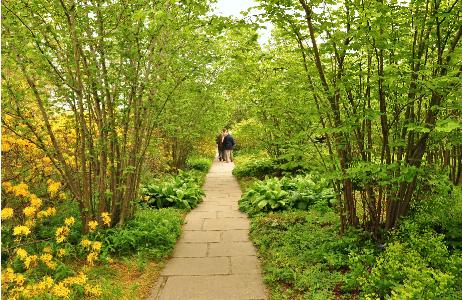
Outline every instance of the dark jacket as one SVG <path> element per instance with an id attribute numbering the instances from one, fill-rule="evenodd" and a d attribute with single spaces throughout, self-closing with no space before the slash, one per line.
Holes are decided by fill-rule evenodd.
<path id="1" fill-rule="evenodd" d="M 224 150 L 223 141 L 223 137 L 220 133 L 216 138 L 216 143 L 218 147 L 218 148 L 220 151 Z"/>
<path id="2" fill-rule="evenodd" d="M 225 150 L 232 150 L 235 145 L 235 142 L 232 136 L 230 135 L 228 135 L 224 137 L 223 144 Z"/>

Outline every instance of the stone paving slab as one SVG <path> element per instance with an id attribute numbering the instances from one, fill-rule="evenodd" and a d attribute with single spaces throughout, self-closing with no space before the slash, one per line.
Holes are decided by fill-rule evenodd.
<path id="1" fill-rule="evenodd" d="M 185 231 L 183 234 L 182 239 L 183 242 L 194 243 L 219 242 L 221 241 L 222 232 L 220 231 Z"/>
<path id="2" fill-rule="evenodd" d="M 168 261 L 148 299 L 173 300 L 186 300 L 190 299 L 209 300 L 224 299 L 228 300 L 241 299 L 267 299 L 266 290 L 262 280 L 260 263 L 256 255 L 256 251 L 248 236 L 249 222 L 246 215 L 238 211 L 238 203 L 241 193 L 239 185 L 231 173 L 234 164 L 228 164 L 215 161 L 206 177 L 204 186 L 205 196 L 202 202 L 186 216 L 182 235 L 176 246 L 172 258 Z"/>
<path id="3" fill-rule="evenodd" d="M 186 221 L 186 222 L 183 226 L 183 230 L 187 231 L 188 230 L 202 230 L 202 227 L 205 219 L 195 219 L 197 220 L 192 220 Z"/>
<path id="4" fill-rule="evenodd" d="M 222 218 L 220 219 L 205 219 L 203 226 L 204 231 L 205 230 L 223 230 L 244 229 L 249 229 L 249 221 L 245 219 L 239 218 Z"/>
<path id="5" fill-rule="evenodd" d="M 217 214 L 217 218 L 247 218 L 247 217 L 244 213 L 236 211 L 218 211 Z"/>
<path id="6" fill-rule="evenodd" d="M 210 244 L 209 243 L 208 256 L 212 257 L 219 256 L 240 256 L 255 255 L 255 250 L 253 244 L 250 242 L 223 242 Z"/>
<path id="7" fill-rule="evenodd" d="M 209 275 L 226 274 L 230 274 L 230 267 L 229 258 L 225 257 L 202 257 L 198 258 L 172 258 L 169 262 L 166 267 L 162 272 L 161 275 L 165 276 L 174 275 L 178 276 L 183 275 Z"/>
<path id="8" fill-rule="evenodd" d="M 190 221 L 203 219 L 208 218 L 216 218 L 217 216 L 217 212 L 213 211 L 194 211 L 192 212 L 191 212 L 186 216 L 185 221 Z"/>
<path id="9" fill-rule="evenodd" d="M 205 257 L 207 253 L 207 249 L 208 247 L 207 243 L 186 243 L 181 240 L 177 244 L 174 251 L 172 256 L 175 257 Z"/>
<path id="10" fill-rule="evenodd" d="M 203 276 L 170 276 L 167 281 L 160 295 L 159 299 L 166 300 L 178 300 L 182 299 L 195 300 L 202 300 L 206 299 L 223 300 L 266 299 L 265 291 L 260 274 L 240 274 L 238 275 L 225 275 L 219 276 L 215 275 Z"/>
<path id="11" fill-rule="evenodd" d="M 260 274 L 261 272 L 260 262 L 256 256 L 234 256 L 236 257 L 231 257 L 231 273 L 234 274 Z"/>
<path id="12" fill-rule="evenodd" d="M 224 231 L 222 235 L 222 241 L 227 242 L 234 242 L 245 241 L 249 241 L 248 230 L 227 230 L 229 231 Z"/>

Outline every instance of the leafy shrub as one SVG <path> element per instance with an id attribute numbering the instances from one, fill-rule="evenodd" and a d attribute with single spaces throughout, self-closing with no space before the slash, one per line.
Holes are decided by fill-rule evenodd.
<path id="1" fill-rule="evenodd" d="M 192 156 L 194 157 L 189 157 L 186 162 L 186 164 L 187 168 L 191 170 L 195 170 L 203 172 L 208 172 L 212 164 L 211 160 L 209 158 L 198 156 Z"/>
<path id="2" fill-rule="evenodd" d="M 236 150 L 245 151 L 257 149 L 262 149 L 266 146 L 265 131 L 264 127 L 261 122 L 254 118 L 250 118 L 241 121 L 233 126 L 233 136 L 238 138 Z"/>
<path id="3" fill-rule="evenodd" d="M 204 194 L 202 188 L 201 189 L 202 180 L 199 174 L 192 172 L 186 172 L 180 171 L 178 175 L 161 182 L 155 182 L 142 187 L 141 191 L 144 203 L 151 207 L 158 208 L 174 207 L 189 210 L 197 206 L 197 204 L 201 201 Z"/>
<path id="4" fill-rule="evenodd" d="M 239 206 L 241 210 L 251 215 L 254 215 L 261 212 L 277 211 L 291 209 L 296 209 L 307 210 L 311 207 L 315 206 L 319 209 L 323 210 L 328 209 L 328 207 L 335 198 L 334 190 L 329 187 L 328 183 L 325 179 L 311 175 L 300 175 L 295 177 L 272 178 L 255 182 L 251 188 L 243 195 L 239 202 Z"/>
<path id="5" fill-rule="evenodd" d="M 433 195 L 421 201 L 416 201 L 413 206 L 409 220 L 415 223 L 421 231 L 432 230 L 445 236 L 445 240 L 451 250 L 462 250 L 462 220 L 460 216 L 462 215 L 462 192 L 461 188 L 447 189 L 452 185 L 446 181 L 440 178 L 436 178 L 435 183 L 441 188 L 438 188 L 437 195 Z"/>
<path id="6" fill-rule="evenodd" d="M 264 152 L 259 153 L 258 155 L 254 154 L 246 154 L 242 155 L 238 151 L 236 161 L 236 165 L 232 174 L 239 178 L 252 177 L 262 179 L 268 175 L 273 176 L 292 175 L 304 173 L 311 171 L 313 168 L 309 166 L 310 162 L 306 158 L 301 151 L 291 149 L 285 151 L 275 158 L 271 158 Z"/>
<path id="7" fill-rule="evenodd" d="M 141 208 L 136 213 L 133 219 L 129 220 L 122 228 L 111 228 L 102 233 L 105 247 L 104 251 L 108 253 L 113 253 L 121 256 L 125 256 L 143 251 L 149 254 L 154 258 L 159 259 L 168 256 L 174 247 L 177 239 L 181 233 L 182 218 L 182 214 L 177 210 L 170 208 L 155 210 L 145 208 Z"/>
<path id="8" fill-rule="evenodd" d="M 408 242 L 396 241 L 388 243 L 384 252 L 378 257 L 376 262 L 370 273 L 366 273 L 361 279 L 364 283 L 362 285 L 363 293 L 370 296 L 383 298 L 386 296 L 392 299 L 458 299 L 461 295 L 460 286 L 458 287 L 459 291 L 456 291 L 456 278 L 462 276 L 460 269 L 462 261 L 460 254 L 457 256 L 450 256 L 445 245 L 442 241 L 443 237 L 433 233 L 428 233 Z"/>
<path id="9" fill-rule="evenodd" d="M 295 174 L 306 173 L 310 172 L 313 168 L 313 162 L 306 157 L 306 151 L 301 147 L 297 145 L 289 145 L 291 146 L 283 150 L 283 152 L 273 161 L 274 167 L 278 174 L 284 175 Z"/>
<path id="10" fill-rule="evenodd" d="M 350 288 L 360 286 L 362 294 L 367 298 L 406 299 L 460 299 L 462 295 L 462 253 L 458 251 L 449 251 L 444 236 L 428 228 L 423 229 L 420 224 L 410 218 L 403 221 L 400 226 L 390 237 L 388 242 L 384 244 L 382 252 L 362 250 L 358 253 L 351 253 L 349 264 L 352 270 L 347 281 Z"/>
<path id="11" fill-rule="evenodd" d="M 233 171 L 233 175 L 239 178 L 248 177 L 264 178 L 267 175 L 273 174 L 275 170 L 274 168 L 274 164 L 271 158 L 265 157 L 256 158 L 255 156 L 248 156 L 246 157 L 237 159 L 237 163 Z"/>

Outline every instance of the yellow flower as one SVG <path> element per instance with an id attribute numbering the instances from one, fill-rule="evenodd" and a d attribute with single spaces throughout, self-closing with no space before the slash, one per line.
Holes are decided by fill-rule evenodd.
<path id="1" fill-rule="evenodd" d="M 37 214 L 37 218 L 41 219 L 44 218 L 48 217 L 48 213 L 46 211 L 42 210 L 43 211 L 39 211 Z"/>
<path id="2" fill-rule="evenodd" d="M 103 223 L 107 226 L 110 226 L 111 222 L 111 218 L 108 212 L 103 212 L 101 215 Z"/>
<path id="3" fill-rule="evenodd" d="M 15 274 L 13 269 L 9 267 L 5 270 L 7 271 L 2 272 L 2 286 L 4 281 L 5 282 L 9 283 L 15 280 Z"/>
<path id="4" fill-rule="evenodd" d="M 22 248 L 17 248 L 16 251 L 17 256 L 22 260 L 24 260 L 28 255 L 27 251 Z"/>
<path id="5" fill-rule="evenodd" d="M 14 211 L 12 208 L 6 207 L 1 210 L 1 220 L 5 220 L 10 219 L 13 217 Z"/>
<path id="6" fill-rule="evenodd" d="M 19 225 L 20 226 L 16 226 L 13 231 L 13 235 L 18 236 L 18 235 L 22 235 L 26 236 L 30 234 L 30 230 L 27 226 Z"/>
<path id="7" fill-rule="evenodd" d="M 17 273 L 15 277 L 16 284 L 21 285 L 24 283 L 25 279 L 24 275 L 19 273 Z"/>
<path id="8" fill-rule="evenodd" d="M 52 294 L 58 297 L 64 298 L 68 298 L 70 294 L 70 289 L 66 287 L 65 287 L 63 283 L 59 283 L 59 284 L 53 286 L 52 290 Z"/>
<path id="9" fill-rule="evenodd" d="M 52 287 L 54 283 L 52 278 L 50 276 L 46 276 L 35 286 L 40 290 L 44 290 Z"/>
<path id="10" fill-rule="evenodd" d="M 14 186 L 10 183 L 12 182 L 6 181 L 2 183 L 2 187 L 4 188 L 6 192 L 11 192 L 13 187 Z"/>
<path id="11" fill-rule="evenodd" d="M 31 206 L 32 206 L 38 209 L 39 208 L 42 206 L 42 200 L 38 198 L 35 194 L 31 194 L 29 198 L 30 198 L 30 200 Z"/>
<path id="12" fill-rule="evenodd" d="M 47 166 L 43 168 L 43 170 L 46 175 L 51 175 L 53 171 L 53 168 L 51 166 Z"/>
<path id="13" fill-rule="evenodd" d="M 35 223 L 34 219 L 30 219 L 25 221 L 25 226 L 29 227 L 33 227 L 35 224 Z"/>
<path id="14" fill-rule="evenodd" d="M 88 264 L 92 266 L 94 265 L 94 261 L 98 258 L 98 253 L 94 252 L 90 252 L 87 257 L 87 262 L 90 263 Z"/>
<path id="15" fill-rule="evenodd" d="M 82 246 L 86 248 L 86 247 L 90 247 L 91 245 L 91 241 L 87 240 L 89 239 L 85 239 L 81 241 Z"/>
<path id="16" fill-rule="evenodd" d="M 96 241 L 92 243 L 92 249 L 98 252 L 101 250 L 102 244 L 101 242 L 97 241 Z"/>
<path id="17" fill-rule="evenodd" d="M 40 256 L 40 260 L 47 265 L 50 269 L 54 269 L 56 267 L 56 263 L 52 262 L 53 256 L 51 254 L 45 253 L 47 254 L 43 254 Z"/>
<path id="18" fill-rule="evenodd" d="M 48 207 L 46 211 L 49 217 L 50 216 L 54 216 L 56 213 L 56 208 L 52 207 Z"/>
<path id="19" fill-rule="evenodd" d="M 46 246 L 48 247 L 43 248 L 43 252 L 46 253 L 51 253 L 52 252 L 52 248 L 50 246 Z"/>
<path id="20" fill-rule="evenodd" d="M 70 277 L 67 278 L 62 281 L 64 285 L 74 285 L 74 284 L 82 286 L 87 282 L 87 278 L 86 275 L 81 272 L 76 276 Z"/>
<path id="21" fill-rule="evenodd" d="M 27 285 L 24 289 L 23 293 L 22 291 L 22 296 L 27 299 L 33 298 L 32 297 L 37 295 L 37 289 L 32 285 Z"/>
<path id="22" fill-rule="evenodd" d="M 90 231 L 91 232 L 95 230 L 98 225 L 98 222 L 96 221 L 89 221 L 88 224 Z"/>
<path id="23" fill-rule="evenodd" d="M 67 251 L 66 253 L 66 249 L 62 248 L 60 248 L 59 250 L 58 248 L 57 255 L 58 257 L 62 257 L 66 255 Z"/>
<path id="24" fill-rule="evenodd" d="M 37 255 L 29 255 L 31 256 L 27 256 L 24 261 L 25 266 L 28 270 L 30 268 L 31 264 L 35 264 L 38 258 Z"/>
<path id="25" fill-rule="evenodd" d="M 29 217 L 29 218 L 34 216 L 36 211 L 36 208 L 32 206 L 28 206 L 23 209 L 24 216 Z"/>
<path id="26" fill-rule="evenodd" d="M 101 287 L 98 285 L 93 286 L 89 284 L 88 283 L 85 287 L 85 293 L 89 296 L 93 296 L 98 297 L 102 295 Z"/>
<path id="27" fill-rule="evenodd" d="M 54 198 L 56 195 L 61 186 L 61 184 L 60 182 L 56 182 L 51 179 L 50 179 L 47 181 L 48 185 L 48 191 L 51 197 Z"/>
<path id="28" fill-rule="evenodd" d="M 28 189 L 28 185 L 22 182 L 23 183 L 21 183 L 17 185 L 12 187 L 12 189 L 11 189 L 14 194 L 19 197 L 28 197 L 30 194 Z"/>
<path id="29" fill-rule="evenodd" d="M 40 218 L 44 218 L 52 216 L 56 214 L 56 208 L 52 207 L 49 207 L 45 210 L 41 210 L 43 211 L 38 212 L 37 217 Z"/>
<path id="30" fill-rule="evenodd" d="M 2 140 L 1 145 L 1 152 L 8 152 L 11 148 L 11 144 L 9 142 L 5 141 Z"/>
<path id="31" fill-rule="evenodd" d="M 69 228 L 65 226 L 61 226 L 63 227 L 58 227 L 55 234 L 57 243 L 60 243 L 64 241 L 69 233 Z"/>
<path id="32" fill-rule="evenodd" d="M 68 217 L 70 218 L 66 218 L 65 221 L 65 225 L 70 226 L 72 226 L 75 222 L 75 218 L 73 217 Z"/>
<path id="33" fill-rule="evenodd" d="M 44 262 L 48 262 L 52 260 L 53 256 L 50 254 L 48 253 L 44 253 L 46 254 L 42 254 L 40 257 L 40 261 L 41 260 Z"/>
<path id="34" fill-rule="evenodd" d="M 65 198 L 67 198 L 65 193 L 64 192 L 60 192 L 58 195 L 59 200 L 63 201 L 67 199 Z"/>

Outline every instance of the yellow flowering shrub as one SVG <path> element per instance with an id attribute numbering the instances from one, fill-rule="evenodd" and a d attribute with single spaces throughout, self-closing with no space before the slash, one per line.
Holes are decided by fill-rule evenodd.
<path id="1" fill-rule="evenodd" d="M 35 216 L 36 211 L 36 207 L 32 206 L 27 206 L 27 207 L 23 209 L 23 212 L 26 217 L 31 218 Z"/>
<path id="2" fill-rule="evenodd" d="M 7 220 L 12 218 L 14 212 L 13 208 L 6 207 L 1 210 L 1 220 Z"/>
<path id="3" fill-rule="evenodd" d="M 91 232 L 95 231 L 98 225 L 98 222 L 96 221 L 90 221 L 89 220 L 88 225 L 90 232 Z"/>
<path id="4" fill-rule="evenodd" d="M 61 184 L 60 182 L 56 182 L 51 179 L 48 179 L 47 183 L 48 185 L 48 191 L 51 197 L 53 198 L 57 195 L 60 188 L 61 188 Z"/>
<path id="5" fill-rule="evenodd" d="M 20 237 L 23 236 L 27 236 L 29 235 L 31 231 L 30 230 L 27 226 L 21 225 L 17 225 L 19 226 L 14 227 L 13 231 L 13 235 L 16 236 Z"/>
<path id="6" fill-rule="evenodd" d="M 57 214 L 57 208 L 50 206 L 43 208 L 43 200 L 38 198 L 35 194 L 31 193 L 27 185 L 22 183 L 16 184 L 6 182 L 1 185 L 7 196 L 16 197 L 21 197 L 19 204 L 26 205 L 21 209 L 16 210 L 11 207 L 6 207 L 1 210 L 2 227 L 2 254 L 7 256 L 6 267 L 2 268 L 1 285 L 2 299 L 45 299 L 54 298 L 64 299 L 73 298 L 80 299 L 86 297 L 95 299 L 102 295 L 100 286 L 88 284 L 87 276 L 83 273 L 75 273 L 59 280 L 54 279 L 54 272 L 58 272 L 59 266 L 65 263 L 61 260 L 67 257 L 70 251 L 76 254 L 84 254 L 85 262 L 92 267 L 100 258 L 100 252 L 103 245 L 98 241 L 91 241 L 85 238 L 77 246 L 69 243 L 68 238 L 77 222 L 74 217 L 65 218 L 60 226 L 54 229 L 50 228 L 51 238 L 44 241 L 38 239 L 38 231 L 41 224 Z M 98 222 L 95 221 L 94 228 L 98 227 Z M 3 241 L 6 237 L 6 247 Z"/>
<path id="7" fill-rule="evenodd" d="M 109 227 L 111 223 L 111 218 L 108 212 L 103 212 L 101 215 L 102 220 L 103 224 Z"/>
<path id="8" fill-rule="evenodd" d="M 15 178 L 8 181 L 2 181 L 2 207 L 1 211 L 2 229 L 2 260 L 1 291 L 2 299 L 81 299 L 85 298 L 96 299 L 101 295 L 101 288 L 97 285 L 91 285 L 84 272 L 72 272 L 68 265 L 62 269 L 72 259 L 78 258 L 87 265 L 92 265 L 101 261 L 103 244 L 92 235 L 91 242 L 86 235 L 83 240 L 87 242 L 81 243 L 78 237 L 79 232 L 73 227 L 82 226 L 77 216 L 65 218 L 59 216 L 66 214 L 59 208 L 66 205 L 70 194 L 64 185 L 50 158 L 32 142 L 19 137 L 2 125 L 2 178 Z M 72 119 L 56 117 L 50 120 L 53 127 L 60 126 L 56 136 L 61 143 L 68 145 L 68 149 L 63 152 L 64 159 L 72 166 L 76 166 L 73 158 L 75 149 L 75 130 L 67 125 L 72 124 Z M 20 131 L 27 126 L 23 121 L 2 112 L 2 123 L 6 122 L 13 128 Z M 89 228 L 93 228 L 93 233 L 97 234 L 97 229 L 104 225 L 109 227 L 111 220 L 109 213 L 102 213 L 100 219 L 89 224 Z M 28 107 L 30 121 L 34 123 L 34 112 Z M 67 270 L 67 275 L 63 275 L 63 269 Z M 51 143 L 46 138 L 43 143 Z M 89 268 L 83 268 L 86 273 Z"/>

